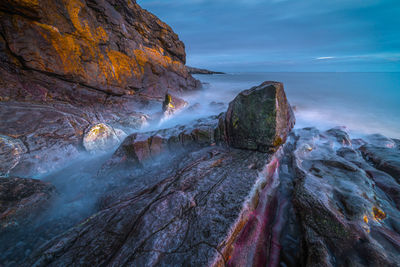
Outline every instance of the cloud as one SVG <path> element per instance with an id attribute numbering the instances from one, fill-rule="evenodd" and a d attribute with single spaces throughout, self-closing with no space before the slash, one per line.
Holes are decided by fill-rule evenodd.
<path id="1" fill-rule="evenodd" d="M 140 5 L 154 13 L 172 27 L 186 46 L 188 64 L 205 67 L 222 66 L 224 62 L 230 69 L 229 62 L 235 62 L 235 66 L 240 68 L 240 61 L 244 67 L 261 62 L 275 62 L 285 67 L 287 62 L 295 62 L 300 70 L 304 70 L 304 64 L 326 65 L 331 64 L 332 71 L 336 71 L 338 62 L 352 62 L 355 70 L 363 71 L 365 65 L 374 63 L 377 70 L 382 71 L 388 68 L 386 62 L 393 62 L 389 69 L 397 68 L 400 72 L 400 66 L 393 65 L 398 61 L 398 56 L 392 56 L 400 53 L 400 0 L 340 0 L 330 1 L 308 0 L 145 0 L 137 0 Z"/>
<path id="2" fill-rule="evenodd" d="M 333 59 L 336 57 L 328 56 L 326 57 L 319 57 L 315 59 L 317 60 L 324 60 Z"/>

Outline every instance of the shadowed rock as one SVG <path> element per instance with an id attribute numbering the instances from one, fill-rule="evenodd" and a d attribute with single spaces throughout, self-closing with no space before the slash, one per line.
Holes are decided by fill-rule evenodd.
<path id="1" fill-rule="evenodd" d="M 49 207 L 52 202 L 52 198 L 56 195 L 55 187 L 39 180 L 12 177 L 8 178 L 0 178 L 0 233 L 10 230 L 12 228 L 23 227 L 27 224 L 32 223 L 34 219 L 38 217 Z"/>

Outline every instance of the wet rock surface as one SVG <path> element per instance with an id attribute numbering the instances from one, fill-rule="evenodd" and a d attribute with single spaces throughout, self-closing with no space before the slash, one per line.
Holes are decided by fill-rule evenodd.
<path id="1" fill-rule="evenodd" d="M 293 167 L 296 174 L 295 179 L 293 202 L 301 223 L 303 243 L 302 249 L 303 265 L 309 266 L 398 266 L 399 261 L 400 239 L 398 200 L 399 186 L 395 179 L 388 174 L 377 170 L 362 158 L 362 154 L 365 149 L 342 141 L 342 137 L 349 136 L 344 131 L 339 135 L 338 128 L 333 131 L 321 132 L 314 128 L 309 128 L 295 131 L 296 147 L 293 153 L 294 157 Z M 397 154 L 399 157 L 399 151 L 394 147 L 385 154 L 381 154 L 385 159 L 387 155 Z"/>
<path id="2" fill-rule="evenodd" d="M 97 201 L 91 216 L 79 222 L 58 223 L 59 229 L 46 233 L 48 242 L 43 242 L 23 263 L 28 265 L 47 266 L 90 264 L 98 265 L 183 266 L 398 266 L 400 246 L 400 186 L 397 173 L 400 154 L 397 141 L 378 135 L 367 136 L 362 139 L 352 139 L 343 126 L 324 131 L 313 128 L 297 129 L 290 133 L 294 121 L 290 108 L 279 101 L 268 105 L 283 107 L 289 113 L 284 113 L 274 127 L 282 126 L 281 133 L 286 143 L 276 145 L 266 153 L 247 148 L 237 149 L 229 146 L 233 134 L 227 129 L 231 118 L 224 113 L 167 129 L 130 134 L 106 163 L 99 165 L 98 174 L 92 177 L 92 184 L 87 185 Z M 258 119 L 259 110 L 250 107 L 246 116 Z M 244 127 L 240 129 L 252 135 L 253 127 Z M 266 131 L 263 137 L 277 136 Z M 263 91 L 269 97 L 270 89 Z M 261 104 L 267 98 L 259 97 Z M 246 91 L 251 98 L 253 92 Z M 9 255 L 19 255 L 12 251 Z"/>
<path id="3" fill-rule="evenodd" d="M 22 155 L 27 152 L 25 145 L 19 140 L 8 136 L 0 135 L 0 177 L 4 176 L 8 176 L 10 172 L 20 161 Z"/>
<path id="4" fill-rule="evenodd" d="M 91 152 L 102 151 L 106 151 L 112 148 L 120 143 L 126 136 L 126 135 L 123 131 L 119 129 L 115 129 L 103 123 L 101 123 L 93 126 L 87 131 L 84 137 L 83 141 L 83 145 L 87 151 Z"/>
<path id="5" fill-rule="evenodd" d="M 51 204 L 54 197 L 57 193 L 55 187 L 48 183 L 33 179 L 28 179 L 13 177 L 7 178 L 0 178 L 0 234 L 3 234 L 3 232 L 8 231 L 12 228 L 23 227 L 27 224 L 32 223 L 33 219 L 39 217 Z"/>
<path id="6" fill-rule="evenodd" d="M 33 262 L 38 265 L 76 264 L 80 262 L 97 264 L 136 265 L 144 266 L 159 265 L 180 265 L 203 266 L 211 264 L 220 249 L 221 244 L 228 234 L 232 224 L 238 216 L 258 176 L 257 168 L 247 168 L 251 165 L 263 166 L 268 158 L 264 154 L 217 147 L 209 147 L 189 154 L 176 166 L 168 166 L 173 172 L 172 176 L 168 170 L 155 175 L 160 181 L 142 191 L 135 191 L 136 184 L 141 184 L 143 180 L 154 179 L 154 173 L 149 177 L 145 174 L 137 178 L 125 193 L 118 193 L 116 200 L 91 218 L 44 246 L 38 253 Z"/>
<path id="7" fill-rule="evenodd" d="M 30 262 L 40 266 L 84 263 L 99 264 L 152 266 L 162 265 L 219 266 L 249 266 L 253 265 L 280 266 L 398 266 L 400 245 L 399 208 L 400 185 L 393 176 L 375 168 L 372 163 L 364 159 L 358 140 L 352 140 L 343 129 L 337 128 L 322 132 L 314 128 L 297 129 L 289 136 L 286 143 L 273 154 L 234 149 L 223 145 L 214 146 L 209 143 L 188 148 L 181 153 L 168 154 L 169 159 L 158 161 L 152 157 L 138 169 L 135 164 L 129 164 L 135 171 L 125 173 L 125 185 L 104 194 L 99 203 L 99 212 L 48 243 L 35 252 Z M 399 155 L 397 147 L 385 148 Z M 109 179 L 114 175 L 110 171 L 104 178 Z M 123 165 L 118 165 L 114 171 L 122 169 Z M 113 158 L 124 158 L 116 153 Z M 126 142 L 130 146 L 136 142 Z M 172 132 L 180 128 L 167 130 Z"/>

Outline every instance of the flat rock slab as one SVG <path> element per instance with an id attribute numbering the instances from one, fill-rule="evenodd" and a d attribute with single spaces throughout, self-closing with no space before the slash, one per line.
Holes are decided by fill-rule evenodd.
<path id="1" fill-rule="evenodd" d="M 48 243 L 37 252 L 32 262 L 39 266 L 77 265 L 81 263 L 97 265 L 107 264 L 117 266 L 123 265 L 140 266 L 205 266 L 211 264 L 219 254 L 223 242 L 229 235 L 231 228 L 239 216 L 244 204 L 252 193 L 252 189 L 258 178 L 258 171 L 263 168 L 269 159 L 268 154 L 248 151 L 243 151 L 220 147 L 208 147 L 189 154 L 176 166 L 168 166 L 174 170 L 172 175 L 165 175 L 168 171 L 151 172 L 151 176 L 158 175 L 160 181 L 144 190 L 134 191 L 135 185 L 147 179 L 146 175 L 141 175 L 125 192 L 120 192 L 117 197 L 100 211 L 72 229 Z"/>

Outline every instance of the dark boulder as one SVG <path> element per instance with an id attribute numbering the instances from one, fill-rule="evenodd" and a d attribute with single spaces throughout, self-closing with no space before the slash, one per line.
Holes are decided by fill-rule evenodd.
<path id="1" fill-rule="evenodd" d="M 272 150 L 284 143 L 288 134 L 294 125 L 295 121 L 293 112 L 287 100 L 282 83 L 274 82 L 265 82 L 261 85 L 242 92 L 230 103 L 226 116 L 226 126 L 227 140 L 230 145 L 236 148 L 256 150 L 263 152 L 267 152 Z"/>

